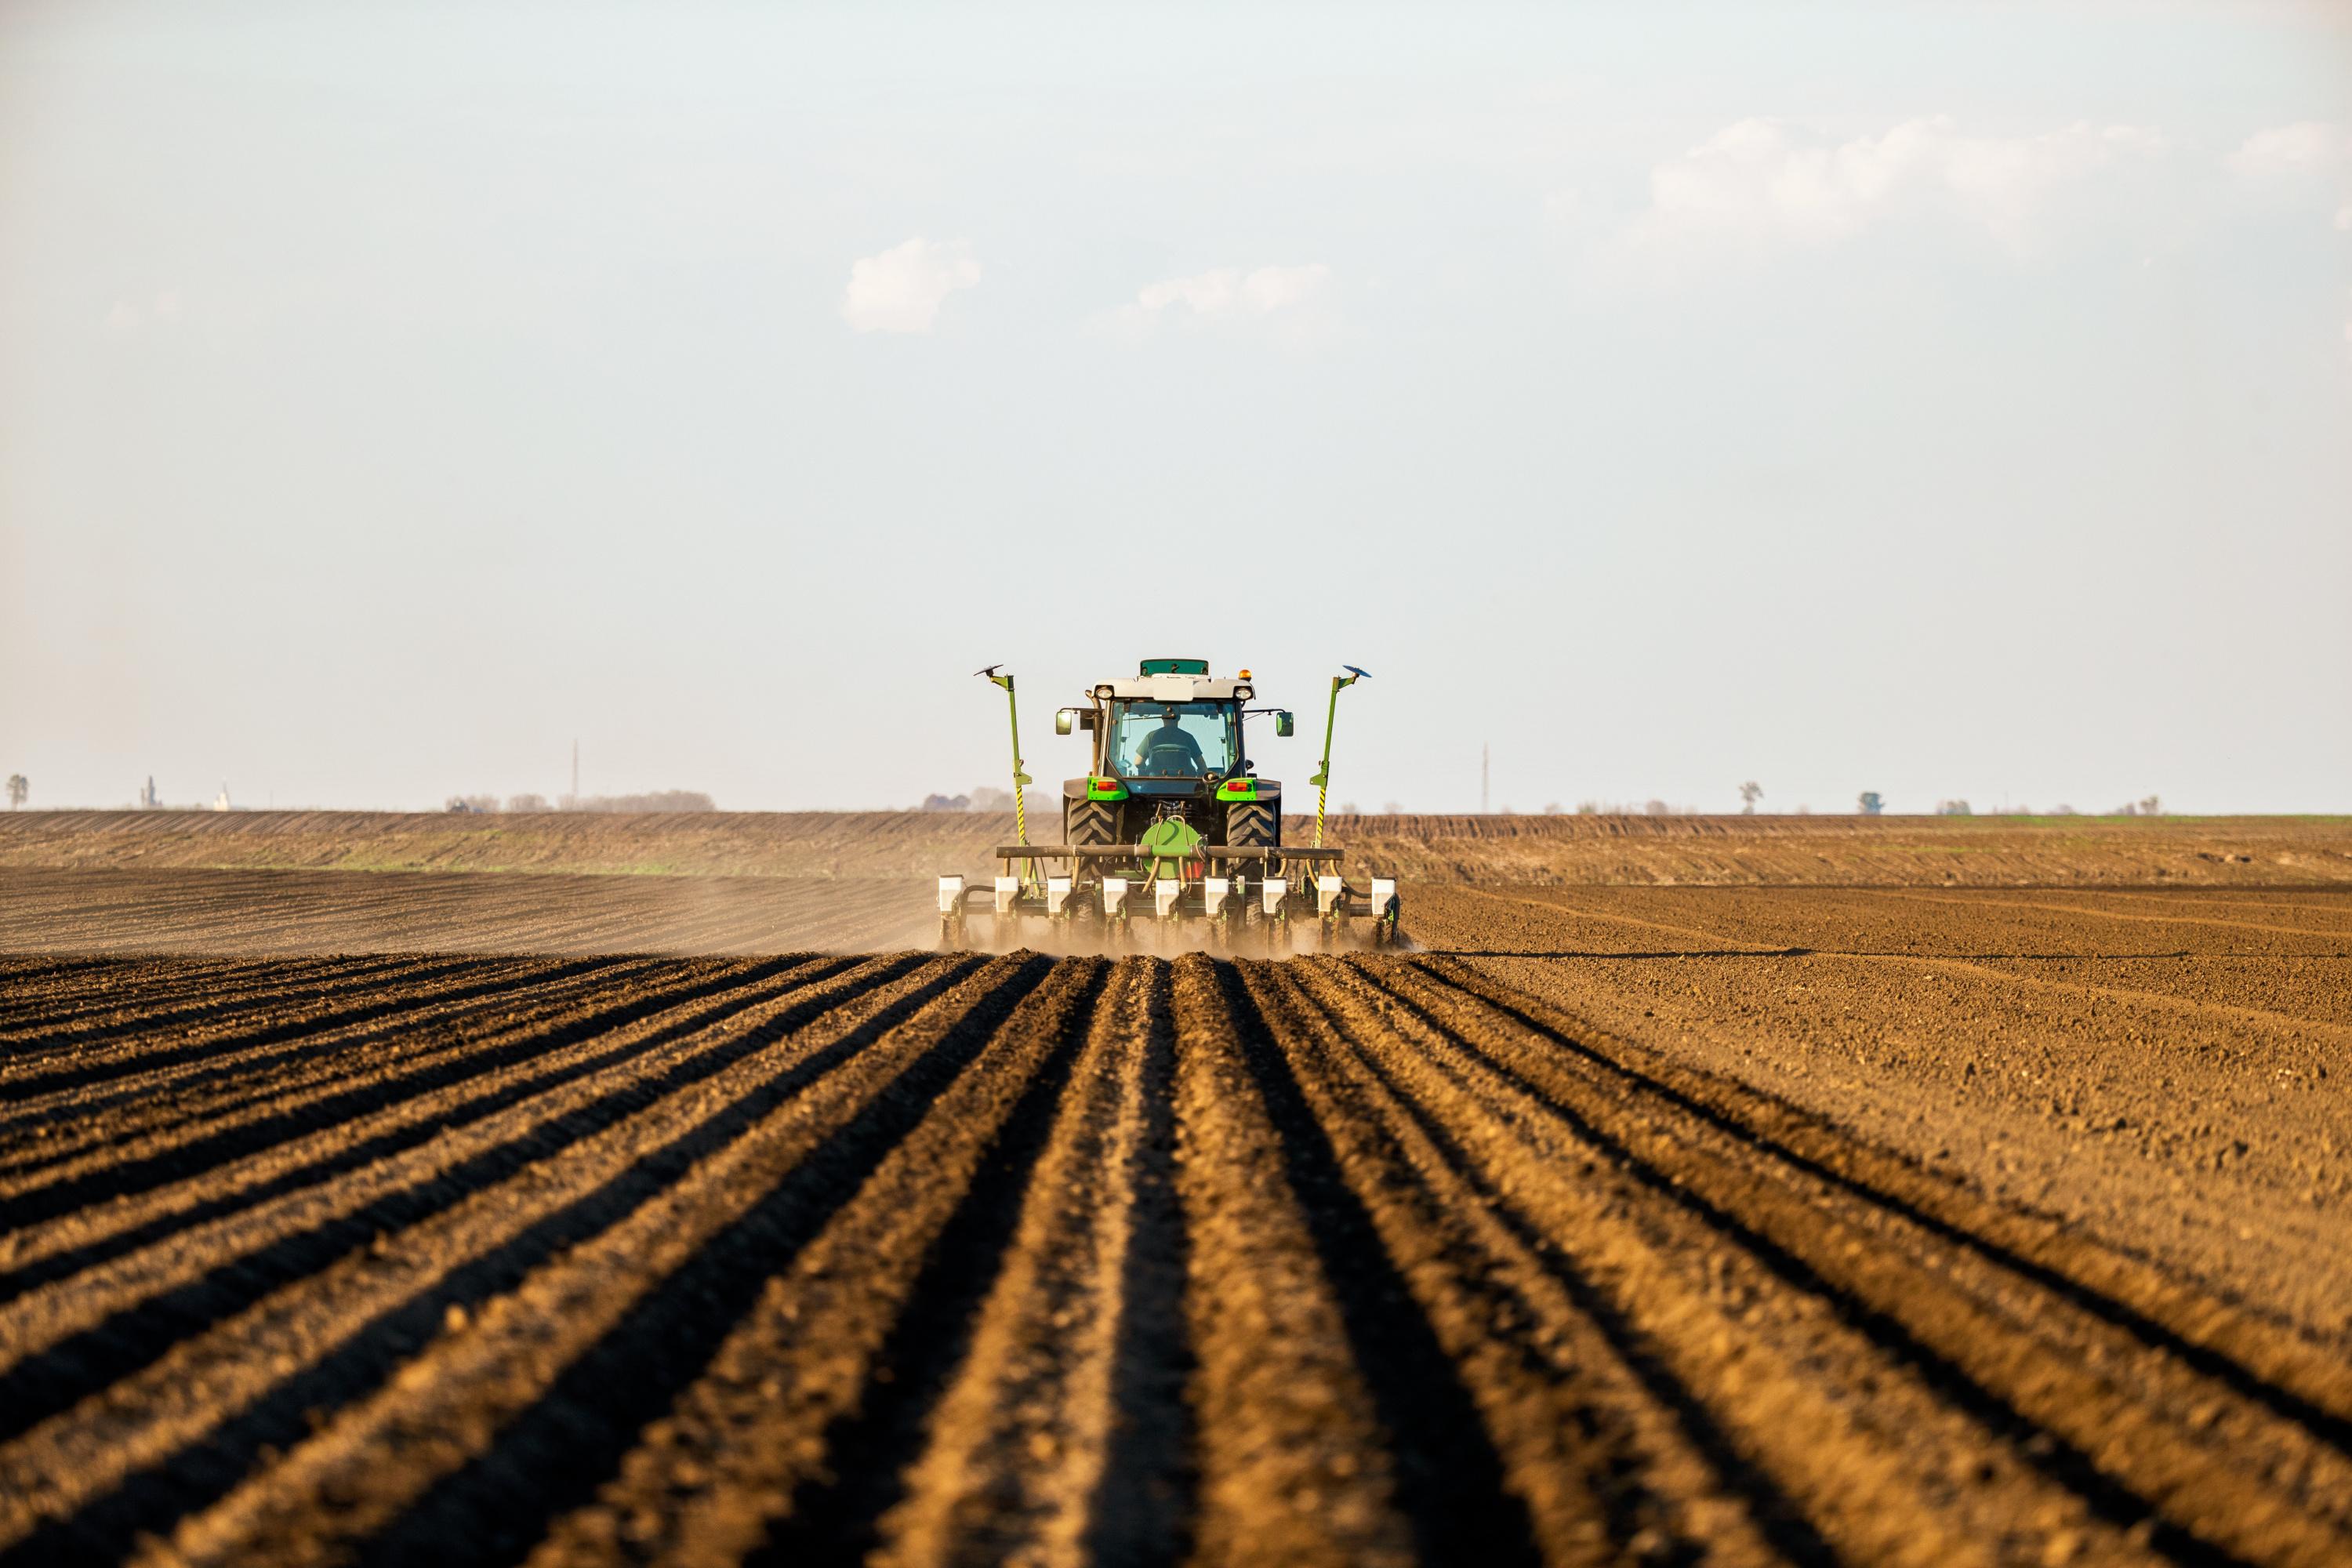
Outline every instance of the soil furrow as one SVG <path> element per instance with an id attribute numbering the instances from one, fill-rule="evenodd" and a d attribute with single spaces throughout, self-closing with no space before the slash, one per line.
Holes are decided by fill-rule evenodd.
<path id="1" fill-rule="evenodd" d="M 377 1041 L 343 1041 L 282 1075 L 263 1074 L 250 1093 L 224 1092 L 213 1116 L 170 1103 L 121 1112 L 129 1126 L 110 1126 L 103 1119 L 80 1129 L 62 1118 L 55 1159 L 26 1159 L 0 1178 L 10 1217 L 36 1225 L 154 1192 L 286 1144 L 397 1100 L 407 1088 L 454 1085 L 526 1054 L 539 1028 L 567 1017 L 567 1002 L 603 1003 L 605 1012 L 635 1010 L 652 998 L 642 993 L 620 1003 L 593 988 L 576 993 L 568 988 L 511 1010 L 460 1022 L 453 1028 L 394 1036 L 380 1042 L 383 1067 L 409 1072 L 371 1072 Z"/>
<path id="2" fill-rule="evenodd" d="M 2352 1366 L 2295 1335 L 2050 1220 L 2000 1205 L 1843 1134 L 1804 1111 L 1718 1078 L 1679 1066 L 1457 962 L 1421 960 L 1411 967 L 1467 994 L 1559 1047 L 1559 1060 L 1583 1059 L 1738 1139 L 1762 1145 L 1793 1166 L 1889 1208 L 1952 1246 L 1966 1248 L 2160 1349 L 2285 1419 L 2308 1427 L 2339 1449 L 2352 1451 Z"/>
<path id="3" fill-rule="evenodd" d="M 128 1051 L 153 1048 L 142 1032 L 183 1022 L 190 998 L 238 1005 L 291 995 L 320 995 L 336 987 L 407 981 L 446 962 L 408 955 L 373 955 L 343 959 L 144 962 L 119 959 L 93 960 L 77 985 L 34 993 L 10 979 L 9 1002 L 0 1003 L 0 1048 L 7 1052 L 0 1085 L 57 1059 L 89 1054 L 93 1047 L 72 1039 L 74 1031 L 95 1025 L 127 1025 L 138 1032 L 118 1048 Z"/>
<path id="4" fill-rule="evenodd" d="M 248 1054 L 231 1044 L 216 1067 L 198 1061 L 175 1064 L 153 1084 L 117 1078 L 92 1088 L 59 1091 L 26 1107 L 13 1131 L 14 1146 L 0 1157 L 0 1191 L 15 1211 L 38 1214 L 58 1199 L 27 1196 L 113 1170 L 100 1184 L 124 1187 L 215 1158 L 213 1140 L 226 1139 L 232 1148 L 252 1124 L 268 1124 L 273 1114 L 294 1111 L 361 1080 L 392 1077 L 402 1067 L 457 1061 L 473 1042 L 582 1002 L 614 1006 L 614 991 L 651 972 L 645 963 L 604 960 L 615 967 L 603 974 L 556 974 L 523 980 L 497 996 L 421 1002 L 419 1016 L 396 1023 L 377 1019 L 306 1037 L 299 1016 L 281 1019 L 268 1031 L 284 1037 Z"/>
<path id="5" fill-rule="evenodd" d="M 710 991 L 698 984 L 668 1008 L 579 1014 L 555 1020 L 535 1039 L 546 1048 L 472 1079 L 387 1103 L 379 1110 L 203 1171 L 180 1182 L 1 1237 L 0 1306 L 33 1287 L 298 1189 L 380 1163 L 396 1153 L 615 1064 L 625 1064 L 640 1052 L 764 1001 L 778 990 L 801 991 L 850 969 L 855 961 L 795 955 L 744 966 L 735 986 Z M 877 973 L 887 973 L 909 961 L 883 961 Z"/>
<path id="6" fill-rule="evenodd" d="M 2224 1551 L 2280 1561 L 2323 1562 L 2352 1547 L 2336 1508 L 2314 1512 L 2319 1499 L 2272 1477 L 2327 1468 L 2325 1450 L 2210 1382 L 2200 1394 L 2235 1405 L 2227 1423 L 2200 1423 L 2140 1376 L 2113 1342 L 2087 1360 L 2077 1346 L 2048 1343 L 2033 1327 L 2046 1328 L 2064 1304 L 2044 1299 L 2004 1314 L 1954 1286 L 1943 1238 L 1923 1230 L 1889 1234 L 1890 1215 L 1855 1215 L 1790 1175 L 1768 1145 L 1710 1138 L 1703 1121 L 1682 1129 L 1657 1121 L 1671 1102 L 1627 1094 L 1618 1105 L 1561 1068 L 1559 1055 L 1456 1012 L 1444 1026 L 1506 1063 L 1545 1096 L 1622 1150 L 1728 1235 L 1737 1235 L 1793 1288 L 1827 1293 L 1910 1372 L 2040 1462 L 2038 1467 L 2122 1526 L 2158 1521 L 2151 1537 L 2159 1547 L 2181 1530 L 2180 1550 Z M 1407 975 L 1398 992 L 1443 1009 L 1445 1004 Z"/>
<path id="7" fill-rule="evenodd" d="M 723 1172 L 769 1142 L 746 1136 L 778 1116 L 796 1122 L 794 1099 L 847 1063 L 856 1069 L 824 1094 L 828 1104 L 877 1087 L 860 1050 L 952 985 L 970 963 L 944 959 L 844 1000 L 816 1022 L 785 1014 L 751 1026 L 766 1049 L 582 1140 L 561 1134 L 541 1160 L 502 1181 L 463 1191 L 457 1203 L 403 1230 L 388 1234 L 173 1346 L 161 1358 L 0 1450 L 0 1543 L 81 1510 L 68 1534 L 114 1549 L 236 1480 L 262 1446 L 286 1447 L 307 1427 L 303 1412 L 344 1405 L 381 1384 L 397 1364 L 450 1320 L 515 1287 L 547 1258 L 593 1238 L 656 1200 L 674 1207 L 677 1181 L 718 1153 Z M 155 1470 L 99 1509 L 83 1505 L 148 1468 Z M 163 1462 L 211 1435 L 176 1468 Z"/>
<path id="8" fill-rule="evenodd" d="M 1857 1561 L 1926 1563 L 1995 1562 L 2040 1551 L 2044 1540 L 2084 1540 L 2096 1523 L 2079 1502 L 2001 1448 L 1964 1412 L 1955 1410 L 1816 1290 L 1789 1288 L 1746 1235 L 1685 1202 L 1675 1183 L 1638 1163 L 1616 1141 L 1546 1097 L 1513 1087 L 1448 1025 L 1396 997 L 1389 1018 L 1413 1044 L 1379 1058 L 1381 1074 L 1419 1109 L 1422 1126 L 1501 1216 L 1546 1256 L 1566 1286 L 1586 1287 L 1628 1356 L 1652 1359 L 1672 1386 L 1692 1391 L 1721 1448 L 1763 1480 L 1761 1496 L 1786 1496 L 1835 1552 Z"/>
<path id="9" fill-rule="evenodd" d="M 802 1090 L 793 1102 L 684 1176 L 644 1208 L 445 1332 L 398 1379 L 348 1410 L 211 1512 L 184 1523 L 172 1544 L 178 1561 L 282 1564 L 339 1561 L 363 1537 L 374 1555 L 400 1559 L 418 1535 L 457 1544 L 436 1552 L 437 1561 L 510 1562 L 545 1531 L 545 1500 L 603 1479 L 646 1419 L 667 1405 L 660 1376 L 646 1382 L 645 1353 L 666 1373 L 689 1377 L 702 1367 L 718 1328 L 767 1296 L 813 1234 L 929 1113 L 944 1089 L 1045 976 L 1047 965 L 1035 958 L 998 960 L 943 993 Z M 536 1506 L 516 1507 L 518 1469 Z M 310 1504 L 322 1489 L 339 1500 L 331 1514 Z M 632 1373 L 625 1385 L 613 1383 L 616 1361 Z"/>
<path id="10" fill-rule="evenodd" d="M 457 958 L 437 962 L 417 977 L 469 976 L 465 984 L 439 989 L 412 988 L 323 1012 L 273 1021 L 235 1035 L 203 1037 L 192 1044 L 158 1049 L 142 1023 L 93 1026 L 90 1040 L 120 1038 L 125 1042 L 118 1051 L 80 1052 L 70 1065 L 32 1071 L 11 1080 L 12 1099 L 20 1101 L 80 1089 L 112 1078 L 129 1076 L 153 1082 L 167 1081 L 168 1070 L 184 1063 L 215 1064 L 225 1051 L 297 1041 L 335 1028 L 389 1019 L 414 1022 L 401 1015 L 494 996 L 514 988 L 542 983 L 553 973 L 589 973 L 593 964 L 558 965 L 537 960 L 515 960 L 488 970 Z M 218 1008 L 188 1008 L 194 1021 L 235 1015 L 239 1004 L 233 996 Z"/>
<path id="11" fill-rule="evenodd" d="M 1199 1432 L 1195 1555 L 1202 1563 L 1402 1563 L 1414 1557 L 1414 1530 L 1402 1510 L 1378 1403 L 1351 1349 L 1345 1311 L 1329 1279 L 1286 1151 L 1250 1058 L 1269 1049 L 1261 1037 L 1246 1041 L 1226 986 L 1210 962 L 1191 954 L 1172 964 L 1172 1004 L 1177 1037 L 1178 1181 L 1193 1267 L 1184 1303 L 1197 1364 L 1190 1397 Z"/>
<path id="12" fill-rule="evenodd" d="M 1021 1001 L 855 1194 L 766 1286 L 696 1380 L 647 1431 L 593 1502 L 558 1521 L 534 1563 L 600 1562 L 624 1533 L 648 1557 L 678 1562 L 856 1561 L 871 1544 L 869 1532 L 903 1473 L 930 1404 L 969 1344 L 969 1310 L 997 1277 L 1011 1224 L 1085 1031 L 1105 966 L 1095 961 L 1066 961 Z M 680 1472 L 708 1479 L 688 1490 L 676 1484 Z"/>
<path id="13" fill-rule="evenodd" d="M 747 1561 L 763 1565 L 870 1557 L 879 1542 L 878 1521 L 901 1501 L 940 1396 L 969 1356 L 974 1319 L 1002 1277 L 1020 1215 L 1101 992 L 1107 964 L 1083 958 L 1062 963 L 1035 1005 L 1006 1026 L 1003 1053 L 981 1059 L 942 1099 L 933 1119 L 879 1170 L 851 1211 L 836 1218 L 796 1274 L 820 1281 L 815 1306 L 797 1309 L 790 1332 L 755 1318 L 738 1332 L 723 1359 L 740 1371 L 778 1362 L 781 1345 L 800 1345 L 804 1387 L 822 1384 L 814 1367 L 845 1338 L 862 1348 L 875 1322 L 888 1322 L 888 1331 L 872 1351 L 864 1390 L 835 1413 L 821 1436 L 824 1467 L 800 1479 L 790 1507 Z M 745 1447 L 744 1427 L 763 1432 L 747 1445 L 756 1449 L 793 1434 L 757 1411 L 739 1412 L 733 1444 Z M 845 1259 L 866 1257 L 884 1262 L 875 1281 L 846 1289 L 837 1281 Z M 935 1172 L 955 1176 L 953 1198 L 933 1191 Z M 841 1332 L 815 1333 L 828 1305 Z M 903 1290 L 902 1306 L 887 1298 L 894 1286 Z"/>
<path id="14" fill-rule="evenodd" d="M 17 1130 L 18 1145 L 0 1160 L 0 1184 L 21 1184 L 26 1190 L 93 1168 L 87 1151 L 102 1147 L 104 1163 L 131 1163 L 131 1151 L 159 1152 L 235 1130 L 242 1119 L 295 1101 L 305 1089 L 386 1075 L 404 1063 L 446 1058 L 475 1041 L 582 1005 L 612 1009 L 615 992 L 653 969 L 644 963 L 614 965 L 603 973 L 558 976 L 493 1002 L 464 1004 L 422 1021 L 430 1027 L 365 1026 L 274 1046 L 249 1056 L 232 1049 L 219 1064 L 182 1064 L 163 1084 L 138 1084 L 118 1079 L 101 1088 L 62 1091 L 27 1109 Z M 706 964 L 700 973 L 723 973 L 722 965 Z M 666 975 L 663 989 L 675 989 L 676 977 Z"/>
<path id="15" fill-rule="evenodd" d="M 1713 1430 L 1689 1431 L 1689 1392 L 1664 1384 L 1600 1322 L 1605 1310 L 1587 1285 L 1562 1280 L 1491 1205 L 1380 1070 L 1379 1063 L 1422 1047 L 1390 1026 L 1382 1007 L 1323 965 L 1292 964 L 1251 975 L 1252 986 L 1297 1020 L 1281 1034 L 1316 1097 L 1318 1112 L 1347 1148 L 1351 1177 L 1408 1276 L 1469 1383 L 1536 1521 L 1547 1561 L 1609 1561 L 1629 1556 L 1680 1558 L 1699 1551 L 1715 1562 L 1747 1563 L 1820 1556 L 1825 1549 L 1818 1535 L 1782 1523 L 1787 1500 L 1743 1470 L 1714 1462 L 1720 1445 Z"/>
<path id="16" fill-rule="evenodd" d="M 225 1114 L 119 1140 L 111 1160 L 94 1152 L 0 1178 L 0 1192 L 21 1222 L 39 1221 L 92 1203 L 117 1201 L 367 1113 L 399 1098 L 461 1082 L 531 1056 L 551 1034 L 560 1041 L 599 1028 L 621 1027 L 661 1008 L 720 992 L 734 984 L 732 965 L 700 963 L 667 984 L 623 990 L 620 995 L 564 986 L 547 997 L 520 997 L 511 1012 L 452 1014 L 434 1027 L 383 1039 L 366 1037 L 339 1041 L 299 1075 Z M 566 1017 L 568 1008 L 583 1000 L 590 1010 Z"/>
<path id="17" fill-rule="evenodd" d="M 1094 1561 L 1171 1564 L 1183 1557 L 1189 1462 L 1182 1417 L 1181 1218 L 1173 1213 L 1173 1137 L 1164 1100 L 1173 1068 L 1166 968 L 1130 959 L 1113 971 L 1023 1209 L 1007 1262 L 971 1332 L 971 1352 L 931 1416 L 926 1449 L 906 1478 L 906 1499 L 882 1519 L 880 1563 L 900 1568 L 971 1563 L 1020 1563 L 1044 1568 Z M 1120 1377 L 1122 1349 L 1134 1373 Z"/>
<path id="18" fill-rule="evenodd" d="M 456 1199 L 468 1184 L 525 1168 L 551 1136 L 579 1136 L 680 1085 L 718 1071 L 755 1042 L 741 1025 L 807 1017 L 904 970 L 907 961 L 878 961 L 852 974 L 791 973 L 778 984 L 756 967 L 737 989 L 688 1000 L 678 1016 L 660 1013 L 438 1094 L 393 1103 L 377 1115 L 332 1128 L 159 1194 L 153 1209 L 125 1200 L 28 1236 L 5 1286 L 32 1298 L 0 1313 L 0 1394 L 20 1416 L 31 1401 L 11 1380 L 19 1359 L 103 1324 L 108 1362 L 135 1354 L 142 1339 L 120 1314 L 149 1302 L 147 1316 L 166 1335 L 189 1308 L 173 1292 L 192 1293 L 215 1312 L 385 1229 L 400 1227 Z"/>

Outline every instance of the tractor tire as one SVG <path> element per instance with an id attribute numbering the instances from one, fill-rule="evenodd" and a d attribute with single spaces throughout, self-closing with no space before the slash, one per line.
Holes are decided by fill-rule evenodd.
<path id="1" fill-rule="evenodd" d="M 1272 804 L 1235 803 L 1227 806 L 1225 845 L 1234 847 L 1276 847 L 1280 844 L 1280 820 L 1277 807 Z"/>
<path id="2" fill-rule="evenodd" d="M 1104 845 L 1117 842 L 1117 807 L 1114 803 L 1087 800 L 1066 801 L 1066 823 L 1065 842 L 1073 845 Z"/>

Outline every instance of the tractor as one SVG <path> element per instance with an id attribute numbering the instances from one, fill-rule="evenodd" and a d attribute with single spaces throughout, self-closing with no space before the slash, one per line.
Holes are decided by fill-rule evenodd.
<path id="1" fill-rule="evenodd" d="M 1314 844 L 1284 845 L 1281 784 L 1259 777 L 1244 745 L 1245 719 L 1264 716 L 1280 738 L 1293 734 L 1293 714 L 1283 709 L 1249 706 L 1256 693 L 1250 672 L 1214 679 L 1204 658 L 1146 658 L 1133 679 L 1101 681 L 1087 690 L 1087 703 L 1056 711 L 1055 733 L 1090 735 L 1089 770 L 1062 786 L 1062 842 L 1029 844 L 1013 678 L 992 667 L 979 672 L 1005 689 L 1012 708 L 1018 844 L 997 846 L 998 874 L 986 884 L 942 876 L 938 892 L 943 947 L 966 947 L 971 916 L 988 917 L 996 946 L 1016 945 L 1029 921 L 1040 919 L 1065 939 L 1118 947 L 1136 940 L 1141 921 L 1160 935 L 1182 930 L 1184 945 L 1281 951 L 1299 943 L 1309 922 L 1321 946 L 1341 946 L 1353 921 L 1367 921 L 1372 946 L 1396 941 L 1401 909 L 1393 878 L 1346 882 L 1342 850 L 1322 845 L 1322 795 L 1318 793 Z M 1365 674 L 1349 666 L 1349 676 L 1333 678 L 1323 766 L 1311 782 L 1322 792 L 1328 775 L 1329 733 L 1339 691 Z"/>

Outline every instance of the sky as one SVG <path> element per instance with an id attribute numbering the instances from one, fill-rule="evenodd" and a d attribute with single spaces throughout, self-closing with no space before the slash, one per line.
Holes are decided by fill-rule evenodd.
<path id="1" fill-rule="evenodd" d="M 586 794 L 698 788 L 736 810 L 881 807 L 1005 782 L 1005 708 L 980 666 L 1016 673 L 1029 771 L 1047 791 L 1086 764 L 1050 711 L 1146 656 L 1204 657 L 1300 714 L 1295 738 L 1254 737 L 1259 771 L 1304 791 L 1339 666 L 1371 672 L 1340 700 L 1334 804 L 1473 811 L 1487 750 L 1495 808 L 1648 802 L 1727 811 L 1754 779 L 1765 810 L 2032 806 L 2101 810 L 2155 793 L 2177 812 L 2352 811 L 2352 5 L 2242 3 L 944 7 L 111 4 L 0 4 L 0 771 L 27 775 L 33 805 L 127 805 L 150 774 L 166 801 L 429 809 L 454 794 L 563 793 L 576 739 Z"/>

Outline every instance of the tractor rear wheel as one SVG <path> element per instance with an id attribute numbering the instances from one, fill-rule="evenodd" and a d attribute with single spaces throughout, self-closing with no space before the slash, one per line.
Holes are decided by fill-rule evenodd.
<path id="1" fill-rule="evenodd" d="M 1227 806 L 1225 844 L 1233 847 L 1265 847 L 1280 844 L 1280 825 L 1277 808 L 1271 804 L 1234 803 Z"/>
<path id="2" fill-rule="evenodd" d="M 1066 842 L 1072 845 L 1101 845 L 1116 843 L 1117 808 L 1114 803 L 1089 800 L 1070 800 L 1066 803 Z"/>

